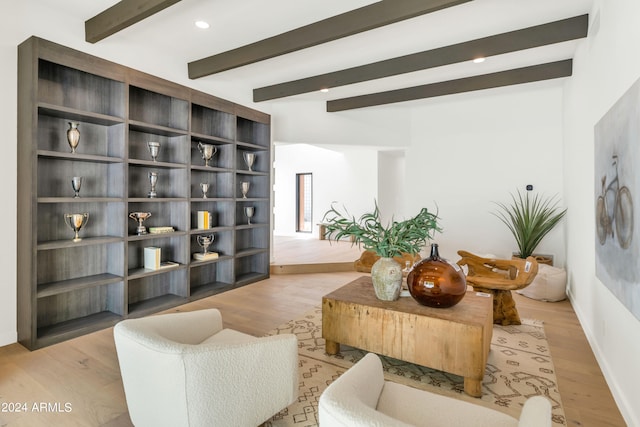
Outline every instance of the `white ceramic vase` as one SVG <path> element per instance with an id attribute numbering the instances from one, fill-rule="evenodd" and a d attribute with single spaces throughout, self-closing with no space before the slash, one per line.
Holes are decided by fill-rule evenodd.
<path id="1" fill-rule="evenodd" d="M 401 265 L 392 258 L 382 257 L 372 265 L 371 271 L 371 275 L 376 297 L 381 300 L 388 301 L 396 301 L 399 297 L 403 278 Z"/>

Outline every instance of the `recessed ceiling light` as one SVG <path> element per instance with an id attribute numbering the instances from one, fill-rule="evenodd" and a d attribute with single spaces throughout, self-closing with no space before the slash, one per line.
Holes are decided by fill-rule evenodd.
<path id="1" fill-rule="evenodd" d="M 199 20 L 195 22 L 195 26 L 201 29 L 206 29 L 210 28 L 210 24 L 205 21 Z"/>
<path id="2" fill-rule="evenodd" d="M 485 58 L 483 57 L 480 57 L 473 59 L 473 62 L 476 63 L 481 63 L 485 61 Z"/>
<path id="3" fill-rule="evenodd" d="M 329 88 L 323 88 L 319 90 L 321 91 L 319 92 L 325 93 L 329 92 Z"/>

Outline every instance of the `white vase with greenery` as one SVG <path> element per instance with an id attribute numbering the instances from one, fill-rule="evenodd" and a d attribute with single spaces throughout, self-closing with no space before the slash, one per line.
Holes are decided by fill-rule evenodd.
<path id="1" fill-rule="evenodd" d="M 329 239 L 338 240 L 344 237 L 352 237 L 354 244 L 362 244 L 366 250 L 372 251 L 381 257 L 373 265 L 371 269 L 372 280 L 377 299 L 390 301 L 398 299 L 402 282 L 402 266 L 392 258 L 404 253 L 417 254 L 433 236 L 436 231 L 442 231 L 438 225 L 438 216 L 424 208 L 413 218 L 401 222 L 393 220 L 385 226 L 381 222 L 378 206 L 376 202 L 374 212 L 364 214 L 358 219 L 349 215 L 345 208 L 343 213 L 336 209 L 334 205 L 325 214 L 322 221 L 326 228 L 325 236 Z"/>

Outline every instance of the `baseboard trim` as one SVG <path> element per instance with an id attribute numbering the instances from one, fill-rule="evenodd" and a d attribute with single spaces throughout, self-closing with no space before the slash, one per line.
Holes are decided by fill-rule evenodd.
<path id="1" fill-rule="evenodd" d="M 273 275 L 296 274 L 324 273 L 333 272 L 341 272 L 354 271 L 354 262 L 337 262 L 333 263 L 323 263 L 301 264 L 277 265 L 273 263 L 270 267 L 270 273 Z"/>

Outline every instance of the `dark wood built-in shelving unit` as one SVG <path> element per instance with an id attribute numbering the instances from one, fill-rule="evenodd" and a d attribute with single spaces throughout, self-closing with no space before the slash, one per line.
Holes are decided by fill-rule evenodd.
<path id="1" fill-rule="evenodd" d="M 270 183 L 271 161 L 270 117 L 266 114 L 33 36 L 19 46 L 18 101 L 18 341 L 32 350 L 110 326 L 125 318 L 142 316 L 267 278 L 269 274 L 270 238 Z M 152 212 L 144 226 L 172 226 L 173 233 L 136 235 L 137 223 L 127 216 L 134 211 Z M 144 269 L 144 247 L 161 247 L 163 260 L 178 264 L 164 270 Z M 63 220 L 64 213 L 89 213 L 87 224 L 80 230 L 81 241 L 72 242 L 73 233 Z M 213 234 L 216 238 L 208 250 L 220 253 L 218 259 L 203 261 L 193 260 L 193 253 L 202 251 L 196 236 Z M 80 142 L 72 154 L 65 135 L 70 121 L 79 122 Z M 217 152 L 206 167 L 198 149 L 198 142 L 216 145 Z M 212 229 L 198 229 L 197 211 L 212 211 Z M 149 172 L 158 172 L 157 198 L 149 198 Z M 157 140 L 161 144 L 157 161 L 153 162 L 146 143 Z M 80 198 L 75 198 L 71 183 L 72 176 L 83 176 Z M 245 150 L 258 153 L 251 172 L 243 159 Z M 243 207 L 250 205 L 256 207 L 251 226 L 247 222 Z M 241 197 L 240 182 L 250 181 L 248 198 Z M 199 182 L 209 182 L 208 198 L 203 198 Z"/>

